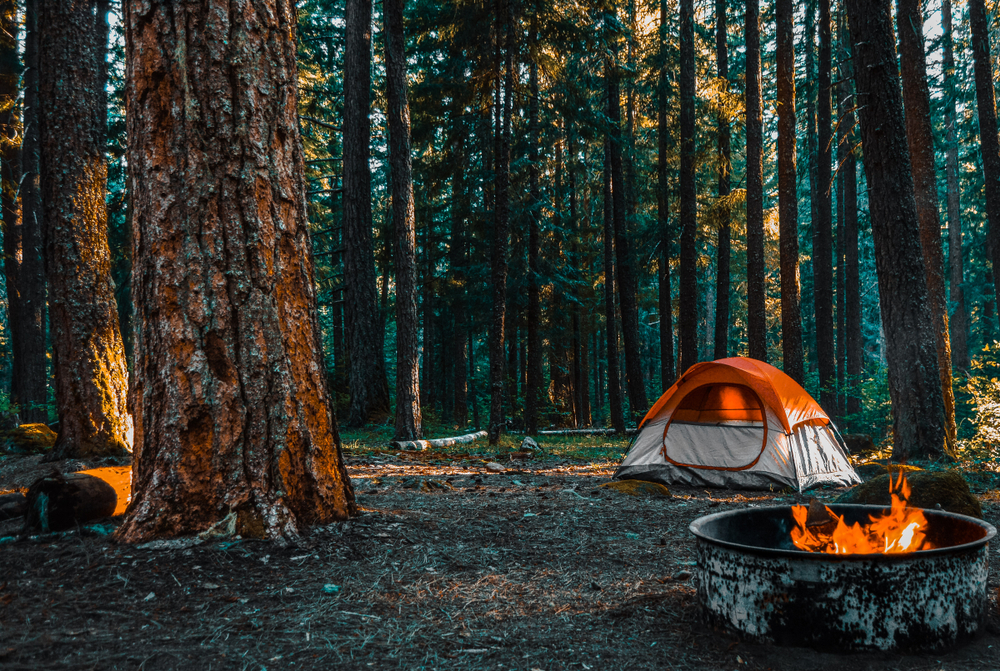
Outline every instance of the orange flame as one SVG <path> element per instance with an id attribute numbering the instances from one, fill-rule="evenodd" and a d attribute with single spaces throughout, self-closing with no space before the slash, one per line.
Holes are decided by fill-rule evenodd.
<path id="1" fill-rule="evenodd" d="M 910 489 L 904 475 L 902 471 L 894 484 L 890 476 L 891 511 L 886 515 L 870 516 L 870 523 L 864 526 L 857 522 L 850 526 L 839 516 L 825 506 L 825 519 L 809 520 L 810 510 L 805 506 L 793 506 L 792 511 L 796 526 L 791 532 L 791 539 L 796 547 L 805 551 L 833 554 L 862 554 L 881 553 L 890 554 L 912 552 L 935 547 L 926 540 L 927 520 L 920 509 L 907 507 Z"/>

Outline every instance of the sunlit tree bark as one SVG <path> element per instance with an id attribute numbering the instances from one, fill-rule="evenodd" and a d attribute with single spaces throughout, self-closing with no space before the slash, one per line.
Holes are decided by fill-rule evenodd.
<path id="1" fill-rule="evenodd" d="M 767 361 L 767 335 L 766 331 L 764 233 L 763 196 L 763 119 L 762 115 L 759 0 L 746 0 L 744 25 L 746 54 L 745 61 L 746 150 L 747 284 L 747 335 L 749 357 L 763 361 Z"/>
<path id="2" fill-rule="evenodd" d="M 720 359 L 728 356 L 728 340 L 730 313 L 729 305 L 730 283 L 730 211 L 724 207 L 720 212 L 718 226 L 716 258 L 716 304 L 714 346 L 714 359 Z M 718 149 L 718 195 L 721 200 L 730 195 L 731 158 L 731 134 L 729 121 L 725 113 L 720 112 L 717 121 Z M 717 76 L 728 84 L 728 58 L 726 0 L 715 0 L 716 24 L 716 54 Z"/>
<path id="3" fill-rule="evenodd" d="M 304 159 L 297 118 L 296 9 L 291 0 L 238 0 L 227 5 L 163 3 L 151 6 L 128 2 L 125 7 L 129 160 L 134 198 L 132 289 L 136 307 L 133 406 L 136 414 L 136 456 L 133 466 L 133 499 L 118 537 L 126 541 L 192 534 L 210 529 L 253 537 L 292 537 L 305 525 L 347 518 L 356 508 L 342 457 L 336 423 L 325 383 L 304 188 Z"/>
<path id="4" fill-rule="evenodd" d="M 41 0 L 39 4 L 39 104 L 42 157 L 41 191 L 44 208 L 44 230 L 56 402 L 59 416 L 59 438 L 48 459 L 128 454 L 132 446 L 132 423 L 127 406 L 128 375 L 111 277 L 105 199 L 108 170 L 103 145 L 105 109 L 98 108 L 99 49 L 94 39 L 96 15 L 93 2 Z"/>

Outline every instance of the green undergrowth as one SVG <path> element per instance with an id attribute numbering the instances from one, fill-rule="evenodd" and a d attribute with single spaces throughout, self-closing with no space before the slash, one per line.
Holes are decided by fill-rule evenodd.
<path id="1" fill-rule="evenodd" d="M 540 454 L 535 454 L 534 459 L 556 459 L 593 462 L 616 462 L 622 459 L 630 443 L 630 438 L 604 435 L 586 436 L 550 436 L 538 435 L 532 437 L 540 448 Z M 346 454 L 352 456 L 368 456 L 399 453 L 398 449 L 391 447 L 394 426 L 387 423 L 359 429 L 341 429 L 341 441 Z M 434 453 L 449 458 L 467 458 L 498 459 L 507 458 L 512 452 L 519 452 L 525 435 L 518 433 L 504 433 L 498 445 L 491 446 L 486 438 L 467 443 L 433 450 Z M 424 439 L 431 439 L 457 436 L 475 432 L 473 427 L 461 428 L 437 424 L 433 424 L 424 428 Z"/>

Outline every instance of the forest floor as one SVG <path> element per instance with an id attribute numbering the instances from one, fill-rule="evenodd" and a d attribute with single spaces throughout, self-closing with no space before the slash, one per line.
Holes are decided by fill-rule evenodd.
<path id="1" fill-rule="evenodd" d="M 990 578 L 991 609 L 982 635 L 956 651 L 928 656 L 818 653 L 812 650 L 747 643 L 703 623 L 693 584 L 694 541 L 687 527 L 693 519 L 711 512 L 801 500 L 798 494 L 672 488 L 672 498 L 632 497 L 600 486 L 609 480 L 625 444 L 603 439 L 586 450 L 553 449 L 535 459 L 505 463 L 505 473 L 488 473 L 485 466 L 495 455 L 462 451 L 430 453 L 390 452 L 347 442 L 347 464 L 356 488 L 361 514 L 351 521 L 312 529 L 295 545 L 229 538 L 132 545 L 117 544 L 109 534 L 119 521 L 0 545 L 0 669 L 26 669 L 495 669 L 528 671 L 566 669 L 824 670 L 990 670 L 1000 667 L 1000 578 L 995 567 Z M 51 468 L 36 457 L 0 458 L 0 491 L 23 486 Z M 1000 526 L 1000 496 L 996 479 L 975 486 L 988 521 Z M 0 537 L 18 532 L 18 525 L 0 522 Z M 810 492 L 822 500 L 834 498 L 838 489 Z M 94 464 L 54 464 L 68 471 Z M 997 543 L 991 549 L 993 567 L 1000 565 Z"/>

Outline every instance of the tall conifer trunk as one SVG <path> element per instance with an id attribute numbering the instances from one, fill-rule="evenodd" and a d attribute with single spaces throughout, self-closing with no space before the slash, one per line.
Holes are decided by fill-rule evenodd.
<path id="1" fill-rule="evenodd" d="M 925 272 L 919 240 L 920 229 L 911 171 L 889 0 L 846 0 L 846 6 L 852 41 L 864 161 L 869 191 L 869 202 L 883 327 L 885 331 L 889 389 L 893 414 L 893 458 L 898 460 L 943 456 L 946 438 L 943 403 L 931 311 L 928 302 Z"/>
<path id="2" fill-rule="evenodd" d="M 345 319 L 347 328 L 350 364 L 350 408 L 347 426 L 360 427 L 372 422 L 380 422 L 388 415 L 390 402 L 385 368 L 383 325 L 378 303 L 372 234 L 370 151 L 371 27 L 371 0 L 346 0 L 345 20 L 343 147 L 343 202 L 344 272 L 349 281 L 345 282 Z"/>
<path id="3" fill-rule="evenodd" d="M 728 207 L 723 207 L 720 212 L 718 226 L 716 266 L 716 301 L 714 347 L 714 359 L 728 358 L 728 337 L 730 312 L 729 305 L 730 283 L 730 213 Z M 721 201 L 730 195 L 731 153 L 731 135 L 729 121 L 724 113 L 720 112 L 717 120 L 718 148 L 718 195 Z M 716 26 L 716 54 L 717 76 L 726 83 L 728 93 L 728 58 L 726 0 L 715 0 Z"/>
<path id="4" fill-rule="evenodd" d="M 133 498 L 119 537 L 131 543 L 158 536 L 190 535 L 210 529 L 253 537 L 295 537 L 303 526 L 345 519 L 355 511 L 352 489 L 341 458 L 339 435 L 325 383 L 304 188 L 304 159 L 297 118 L 296 9 L 291 0 L 260 0 L 253 5 L 243 2 L 229 15 L 198 4 L 125 5 L 129 157 L 134 198 L 132 284 L 136 308 L 133 406 L 136 412 L 136 458 L 133 464 Z"/>
<path id="5" fill-rule="evenodd" d="M 452 308 L 454 323 L 451 335 L 451 356 L 454 360 L 453 372 L 454 420 L 459 427 L 464 427 L 468 421 L 468 378 L 467 361 L 468 357 L 467 290 L 467 247 L 466 234 L 469 205 L 466 182 L 465 126 L 461 119 L 462 108 L 457 102 L 453 109 L 452 132 L 453 171 L 452 175 L 451 242 L 449 250 L 449 259 L 455 284 Z"/>
<path id="6" fill-rule="evenodd" d="M 969 0 L 968 9 L 971 30 L 978 117 L 983 168 L 990 258 L 994 268 L 1000 268 L 1000 141 L 998 135 L 996 104 L 991 61 L 989 24 L 984 0 Z M 993 278 L 995 298 L 1000 299 L 1000 272 L 993 272 Z"/>
<path id="7" fill-rule="evenodd" d="M 798 255 L 798 211 L 796 153 L 796 131 L 794 65 L 795 57 L 792 0 L 776 0 L 777 72 L 779 230 L 783 371 L 801 384 L 804 379 L 801 318 L 799 300 Z"/>
<path id="8" fill-rule="evenodd" d="M 767 361 L 767 326 L 765 309 L 765 277 L 763 191 L 763 119 L 762 115 L 759 0 L 745 0 L 745 26 L 746 69 L 745 73 L 746 139 L 746 162 L 747 290 L 747 336 L 749 357 L 763 361 Z"/>
<path id="9" fill-rule="evenodd" d="M 539 95 L 537 53 L 537 18 L 532 16 L 530 46 L 529 85 L 530 89 L 528 119 L 529 163 L 529 206 L 527 324 L 527 374 L 525 400 L 525 423 L 527 432 L 532 436 L 537 432 L 539 392 L 542 384 L 542 344 L 540 327 L 541 315 L 540 282 L 540 218 L 541 199 L 539 179 Z"/>
<path id="10" fill-rule="evenodd" d="M 41 183 L 45 225 L 44 229 L 57 408 L 59 415 L 59 437 L 49 459 L 127 454 L 132 448 L 132 421 L 127 408 L 128 374 L 110 271 L 106 205 L 107 164 L 103 144 L 103 120 L 107 109 L 99 109 L 98 80 L 98 49 L 94 39 L 95 15 L 93 3 L 83 1 L 63 2 L 41 0 L 39 7 L 40 52 L 39 93 L 42 157 Z"/>
<path id="11" fill-rule="evenodd" d="M 405 0 L 384 0 L 383 7 L 385 29 L 387 108 L 392 195 L 392 218 L 395 241 L 396 300 L 395 305 L 397 327 L 395 440 L 406 441 L 420 439 L 422 432 L 422 423 L 419 391 L 417 290 L 415 256 L 416 252 L 415 223 L 410 144 L 410 117 L 406 83 L 406 64 L 403 20 Z"/>
<path id="12" fill-rule="evenodd" d="M 681 363 L 679 373 L 683 374 L 698 361 L 697 330 L 698 302 L 697 279 L 697 254 L 695 237 L 697 225 L 695 146 L 695 102 L 694 5 L 693 0 L 680 0 L 680 62 L 679 81 L 680 127 L 679 219 L 681 228 L 680 249 L 680 302 L 679 327 Z"/>
<path id="13" fill-rule="evenodd" d="M 946 433 L 950 452 L 956 439 L 955 401 L 952 385 L 951 356 L 940 219 L 938 204 L 934 149 L 934 136 L 931 123 L 930 96 L 927 81 L 923 27 L 922 4 L 920 0 L 897 0 L 897 23 L 899 35 L 900 65 L 908 144 L 910 155 L 926 280 L 937 352 L 939 373 L 944 400 Z"/>
<path id="14" fill-rule="evenodd" d="M 942 34 L 944 94 L 943 112 L 945 129 L 945 151 L 949 253 L 950 304 L 954 307 L 949 321 L 952 358 L 953 365 L 960 370 L 967 371 L 970 366 L 968 346 L 968 318 L 964 293 L 964 278 L 962 248 L 961 194 L 959 182 L 956 98 L 958 89 L 954 58 L 952 14 L 952 0 L 942 0 Z"/>
<path id="15" fill-rule="evenodd" d="M 624 434 L 625 426 L 622 392 L 620 384 L 621 376 L 618 349 L 617 323 L 615 305 L 615 266 L 614 243 L 614 206 L 611 161 L 611 139 L 606 137 L 604 145 L 603 189 L 604 249 L 604 298 L 605 304 L 607 381 L 611 423 L 616 432 Z M 605 60 L 605 74 L 609 77 L 610 64 Z"/>
<path id="16" fill-rule="evenodd" d="M 668 85 L 666 65 L 667 25 L 667 0 L 660 0 L 660 24 L 659 28 L 660 46 L 658 81 L 657 135 L 658 154 L 657 171 L 657 213 L 660 243 L 658 302 L 660 317 L 660 330 L 661 388 L 665 390 L 672 385 L 675 379 L 670 261 L 672 238 L 669 219 L 668 149 L 669 133 L 667 113 L 668 97 Z"/>
<path id="17" fill-rule="evenodd" d="M 832 147 L 832 110 L 831 87 L 832 59 L 832 21 L 830 0 L 819 0 L 818 32 L 819 36 L 817 106 L 817 160 L 816 164 L 815 217 L 813 224 L 813 255 L 815 310 L 815 322 L 821 405 L 831 414 L 837 414 L 836 369 L 833 309 L 834 287 L 833 264 L 832 197 L 831 153 Z"/>

